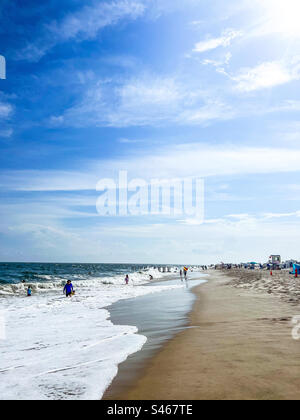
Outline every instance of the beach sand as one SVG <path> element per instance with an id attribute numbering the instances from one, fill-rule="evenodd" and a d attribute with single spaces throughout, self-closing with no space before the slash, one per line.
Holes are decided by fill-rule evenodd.
<path id="1" fill-rule="evenodd" d="M 129 356 L 126 361 L 120 364 L 118 368 L 118 374 L 114 379 L 111 385 L 106 391 L 103 399 L 114 399 L 114 396 L 123 392 L 143 374 L 144 369 L 147 364 L 168 341 L 185 329 L 189 322 L 188 316 L 193 306 L 195 300 L 195 296 L 192 289 L 206 279 L 198 276 L 199 280 L 193 280 L 186 282 L 181 282 L 177 275 L 172 279 L 168 278 L 161 281 L 153 281 L 148 287 L 160 285 L 171 285 L 184 286 L 179 288 L 167 290 L 158 294 L 148 294 L 137 299 L 128 299 L 115 303 L 108 308 L 111 321 L 116 325 L 135 325 L 138 329 L 139 334 L 147 337 L 147 341 L 141 350 Z"/>
<path id="2" fill-rule="evenodd" d="M 300 315 L 300 309 L 262 289 L 260 293 L 242 287 L 240 282 L 238 289 L 234 283 L 242 274 L 237 272 L 232 280 L 227 276 L 231 273 L 211 272 L 209 282 L 194 289 L 197 298 L 189 320 L 190 327 L 172 339 L 147 363 L 142 376 L 133 383 L 126 391 L 119 394 L 111 394 L 116 400 L 148 400 L 152 399 L 189 400 L 225 400 L 236 399 L 249 400 L 300 399 L 300 341 L 293 340 L 291 335 L 292 329 L 291 318 L 296 315 Z M 250 277 L 258 274 L 252 273 Z"/>

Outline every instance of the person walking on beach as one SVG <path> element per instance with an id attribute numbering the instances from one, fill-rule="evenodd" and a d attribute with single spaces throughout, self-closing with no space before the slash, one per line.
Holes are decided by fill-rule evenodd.
<path id="1" fill-rule="evenodd" d="M 66 297 L 71 297 L 74 292 L 73 286 L 70 280 L 68 280 L 67 283 L 64 288 L 64 292 L 66 295 Z"/>
<path id="2" fill-rule="evenodd" d="M 130 276 L 126 275 L 125 280 L 126 285 L 130 284 L 129 283 L 129 277 Z"/>

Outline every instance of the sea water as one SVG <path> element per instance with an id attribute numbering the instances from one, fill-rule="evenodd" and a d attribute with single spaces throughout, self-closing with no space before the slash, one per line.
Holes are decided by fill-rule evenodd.
<path id="1" fill-rule="evenodd" d="M 162 278 L 178 272 L 178 267 L 165 267 L 166 274 L 159 271 L 157 266 L 145 267 L 140 265 L 102 264 L 6 264 L 0 263 L 0 316 L 1 330 L 5 332 L 0 338 L 0 399 L 100 399 L 118 371 L 118 365 L 130 355 L 140 350 L 148 339 L 139 333 L 135 326 L 115 325 L 109 319 L 110 315 L 106 307 L 122 299 L 136 298 L 143 295 L 181 287 L 180 285 L 161 285 L 146 287 L 151 275 L 155 278 Z M 68 299 L 63 296 L 63 287 L 67 280 L 71 280 L 76 291 L 76 295 Z M 26 289 L 30 284 L 34 296 L 26 298 Z M 128 273 L 130 278 L 129 286 L 125 285 L 124 277 Z"/>

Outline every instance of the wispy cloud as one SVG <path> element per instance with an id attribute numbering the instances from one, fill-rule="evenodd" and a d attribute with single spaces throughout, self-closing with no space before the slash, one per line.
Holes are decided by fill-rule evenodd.
<path id="1" fill-rule="evenodd" d="M 228 227 L 230 226 L 235 228 L 243 226 L 257 225 L 261 223 L 272 222 L 272 219 L 292 219 L 296 221 L 300 218 L 300 211 L 293 211 L 295 212 L 283 213 L 267 213 L 247 214 L 249 213 L 241 214 L 235 214 L 225 215 L 219 218 L 215 219 L 211 219 L 209 218 L 203 221 L 196 218 L 188 218 L 180 220 L 178 222 L 185 225 L 190 225 L 194 226 L 203 224 L 210 225 L 225 225 Z"/>
<path id="2" fill-rule="evenodd" d="M 145 141 L 146 140 L 138 139 L 131 139 L 122 137 L 118 139 L 118 142 L 124 144 L 129 144 L 144 143 Z"/>
<path id="3" fill-rule="evenodd" d="M 296 149 L 273 148 L 235 147 L 229 145 L 212 147 L 208 145 L 195 143 L 166 147 L 159 147 L 147 152 L 132 154 L 123 159 L 115 159 L 96 161 L 88 161 L 76 162 L 76 167 L 82 167 L 81 171 L 8 171 L 2 172 L 0 180 L 0 190 L 5 191 L 13 190 L 20 191 L 81 191 L 88 190 L 95 191 L 97 182 L 102 178 L 115 177 L 119 170 L 127 170 L 131 179 L 137 177 L 149 181 L 154 178 L 163 179 L 170 179 L 190 177 L 200 177 L 204 178 L 220 176 L 239 176 L 249 174 L 267 174 L 299 172 L 300 151 Z"/>
<path id="4" fill-rule="evenodd" d="M 273 219 L 286 218 L 295 217 L 299 218 L 300 216 L 300 211 L 294 211 L 296 212 L 284 213 L 266 213 L 264 214 L 264 218 L 269 219 Z"/>
<path id="5" fill-rule="evenodd" d="M 229 64 L 232 57 L 232 54 L 229 52 L 225 54 L 225 56 L 220 59 L 216 60 L 210 59 L 204 59 L 202 62 L 203 65 L 211 65 L 215 67 L 219 70 L 221 70 L 223 71 L 224 66 L 226 66 Z"/>
<path id="6" fill-rule="evenodd" d="M 194 48 L 194 52 L 198 53 L 202 53 L 213 50 L 220 47 L 228 47 L 234 39 L 241 36 L 242 32 L 241 31 L 231 30 L 232 29 L 225 31 L 220 37 L 214 38 L 209 38 L 203 41 L 198 42 L 195 46 Z"/>
<path id="7" fill-rule="evenodd" d="M 185 0 L 185 4 L 180 0 L 114 0 L 98 1 L 94 0 L 91 5 L 84 6 L 78 10 L 70 13 L 60 20 L 53 20 L 44 24 L 40 37 L 33 42 L 29 42 L 22 50 L 17 52 L 17 58 L 33 61 L 38 61 L 51 50 L 55 46 L 72 40 L 78 42 L 86 40 L 94 39 L 98 36 L 99 32 L 108 27 L 114 26 L 123 21 L 132 21 L 146 15 L 155 19 L 159 17 L 163 14 L 178 10 L 189 6 L 193 6 L 197 5 L 197 0 Z"/>
<path id="8" fill-rule="evenodd" d="M 161 77 L 157 75 L 146 74 L 125 81 L 121 84 L 117 84 L 113 81 L 108 83 L 100 81 L 91 85 L 89 90 L 83 94 L 82 100 L 74 107 L 66 111 L 64 115 L 54 117 L 56 123 L 60 121 L 66 125 L 73 126 L 88 126 L 92 125 L 114 127 L 143 126 L 149 125 L 159 126 L 171 123 L 181 125 L 201 125 L 216 120 L 224 120 L 232 118 L 233 114 L 232 108 L 213 94 L 176 77 Z"/>
<path id="9" fill-rule="evenodd" d="M 84 6 L 79 12 L 68 15 L 61 23 L 53 22 L 48 26 L 49 31 L 62 40 L 67 40 L 77 38 L 85 39 L 96 38 L 98 31 L 108 26 L 114 25 L 122 19 L 127 18 L 135 19 L 136 18 L 144 13 L 145 7 L 141 1 L 137 0 L 120 0 L 122 1 L 102 2 L 97 2 L 92 6 Z"/>
<path id="10" fill-rule="evenodd" d="M 96 2 L 91 6 L 86 6 L 75 12 L 68 14 L 65 18 L 60 21 L 53 21 L 44 25 L 44 29 L 43 33 L 39 39 L 33 43 L 28 44 L 22 51 L 18 53 L 20 59 L 26 59 L 34 61 L 38 60 L 56 45 L 71 40 L 85 40 L 95 38 L 100 31 L 109 26 L 115 25 L 122 20 L 127 19 L 135 19 L 144 14 L 145 8 L 145 3 L 141 0 L 119 0 L 121 1 L 101 2 Z"/>
<path id="11" fill-rule="evenodd" d="M 95 190 L 98 179 L 96 172 L 92 173 L 88 170 L 76 171 L 64 171 L 26 170 L 20 170 L 18 171 L 10 171 L 3 173 L 0 182 L 0 189 L 3 191 L 13 190 L 20 191 L 72 191 Z"/>
<path id="12" fill-rule="evenodd" d="M 300 137 L 300 122 L 298 121 L 289 121 L 285 122 L 280 121 L 273 123 L 271 128 L 274 132 L 274 137 L 276 136 L 281 142 L 284 141 L 288 143 L 295 144 L 299 143 Z"/>
<path id="13" fill-rule="evenodd" d="M 0 128 L 0 137 L 5 138 L 10 138 L 13 134 L 13 129 L 9 128 L 5 129 Z"/>
<path id="14" fill-rule="evenodd" d="M 13 108 L 10 104 L 5 102 L 1 102 L 1 99 L 0 101 L 0 119 L 6 119 L 11 116 L 13 112 Z"/>
<path id="15" fill-rule="evenodd" d="M 291 61 L 282 61 L 264 62 L 252 68 L 246 68 L 240 71 L 240 73 L 232 78 L 237 84 L 237 90 L 244 92 L 249 92 L 272 87 L 288 83 L 294 80 L 300 79 L 300 57 L 294 59 Z"/>

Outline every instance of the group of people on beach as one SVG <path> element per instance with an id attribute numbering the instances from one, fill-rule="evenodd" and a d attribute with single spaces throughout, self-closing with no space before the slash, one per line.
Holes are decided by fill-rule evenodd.
<path id="1" fill-rule="evenodd" d="M 67 296 L 65 297 L 73 297 L 71 296 L 75 295 L 75 291 L 71 281 L 69 279 L 64 287 L 63 293 Z M 128 285 L 129 283 L 129 275 L 126 275 L 125 280 L 125 284 Z"/>
<path id="2" fill-rule="evenodd" d="M 72 283 L 71 280 L 68 280 L 64 287 L 63 292 L 66 296 L 67 298 L 75 295 L 75 291 Z M 32 290 L 30 286 L 28 286 L 27 291 L 27 297 L 31 297 L 32 295 Z M 125 284 L 128 285 L 129 283 L 129 275 L 126 275 L 125 280 Z"/>
<path id="3" fill-rule="evenodd" d="M 68 280 L 68 281 L 64 288 L 64 294 L 66 294 L 66 297 L 70 297 L 74 295 L 75 293 L 73 286 L 70 280 Z M 180 274 L 181 280 L 184 272 L 184 274 L 185 279 L 187 278 L 187 274 L 188 268 L 187 269 L 185 266 L 183 270 L 180 270 Z M 128 273 L 125 277 L 125 285 L 129 285 L 129 281 L 130 281 Z M 153 280 L 153 276 L 151 275 L 149 275 L 149 279 L 152 281 Z"/>
<path id="4" fill-rule="evenodd" d="M 187 275 L 188 269 L 189 268 L 185 267 L 182 269 L 184 270 L 180 269 L 180 277 L 182 282 L 183 280 L 183 275 L 185 280 L 187 279 Z"/>
<path id="5" fill-rule="evenodd" d="M 71 280 L 68 280 L 64 287 L 63 292 L 66 296 L 67 298 L 72 296 L 75 295 L 75 291 L 73 286 Z M 188 268 L 184 266 L 183 270 L 180 270 L 180 277 L 183 282 L 183 275 L 186 280 L 187 276 Z M 27 296 L 30 297 L 32 296 L 32 290 L 30 286 L 28 286 L 27 291 Z M 128 273 L 125 277 L 125 285 L 129 285 L 129 276 Z M 153 276 L 151 275 L 149 275 L 149 279 L 152 281 L 153 280 Z"/>

